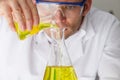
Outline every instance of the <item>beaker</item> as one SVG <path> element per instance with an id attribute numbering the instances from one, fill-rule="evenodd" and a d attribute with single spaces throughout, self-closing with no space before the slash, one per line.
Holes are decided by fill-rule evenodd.
<path id="1" fill-rule="evenodd" d="M 53 14 L 54 16 L 53 12 L 54 11 L 55 11 L 54 7 L 50 8 L 50 6 L 49 8 L 50 4 L 47 4 L 47 5 L 43 3 L 38 2 L 36 3 L 37 5 L 37 10 L 39 14 L 39 17 L 40 21 L 38 25 L 33 25 L 33 27 L 31 31 L 27 30 L 23 31 L 21 30 L 19 25 L 15 19 L 14 18 L 14 22 L 17 34 L 20 40 L 23 40 L 29 36 L 31 36 L 38 33 L 40 31 L 47 28 L 51 27 L 55 27 L 56 29 L 57 26 L 51 23 L 53 22 L 51 22 L 52 18 Z M 52 9 L 53 11 L 51 11 Z"/>

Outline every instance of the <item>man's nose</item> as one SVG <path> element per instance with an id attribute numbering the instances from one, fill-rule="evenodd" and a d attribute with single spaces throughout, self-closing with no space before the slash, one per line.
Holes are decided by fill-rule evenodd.
<path id="1" fill-rule="evenodd" d="M 60 8 L 56 10 L 54 14 L 54 19 L 57 24 L 64 23 L 66 21 L 66 17 L 65 14 L 61 8 Z"/>

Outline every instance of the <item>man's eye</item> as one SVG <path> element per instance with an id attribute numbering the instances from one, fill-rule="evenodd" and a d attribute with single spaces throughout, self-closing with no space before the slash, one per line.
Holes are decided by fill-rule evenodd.
<path id="1" fill-rule="evenodd" d="M 65 8 L 68 10 L 72 10 L 75 9 L 75 6 L 66 6 Z"/>

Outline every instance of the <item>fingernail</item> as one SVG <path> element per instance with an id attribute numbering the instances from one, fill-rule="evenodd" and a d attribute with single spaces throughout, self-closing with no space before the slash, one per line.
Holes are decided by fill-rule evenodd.
<path id="1" fill-rule="evenodd" d="M 16 31 L 15 28 L 13 24 L 9 23 L 9 25 L 12 31 L 15 32 Z"/>
<path id="2" fill-rule="evenodd" d="M 33 25 L 36 26 L 40 23 L 38 21 L 34 21 Z"/>
<path id="3" fill-rule="evenodd" d="M 24 31 L 24 25 L 20 24 L 18 24 L 18 30 L 23 31 Z"/>
<path id="4" fill-rule="evenodd" d="M 32 0 L 33 4 L 36 4 L 36 0 Z"/>
<path id="5" fill-rule="evenodd" d="M 34 23 L 34 26 L 38 26 L 38 23 Z"/>
<path id="6" fill-rule="evenodd" d="M 11 27 L 11 30 L 14 32 L 16 32 L 16 29 L 13 27 Z"/>
<path id="7" fill-rule="evenodd" d="M 25 30 L 25 26 L 23 25 L 19 27 L 21 28 L 20 29 L 23 31 Z"/>
<path id="8" fill-rule="evenodd" d="M 32 29 L 31 23 L 28 23 L 27 26 L 28 30 L 31 31 Z"/>

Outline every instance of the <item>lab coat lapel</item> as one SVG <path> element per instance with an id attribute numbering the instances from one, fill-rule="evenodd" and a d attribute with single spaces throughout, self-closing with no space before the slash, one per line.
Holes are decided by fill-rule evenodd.
<path id="1" fill-rule="evenodd" d="M 92 22 L 88 16 L 90 15 L 88 14 L 85 18 L 83 24 L 82 25 L 82 29 L 85 30 L 86 34 L 83 39 L 83 43 L 87 41 L 93 37 L 95 36 L 94 24 L 93 26 Z"/>
<path id="2" fill-rule="evenodd" d="M 82 29 L 85 30 L 86 34 L 82 39 L 83 48 L 84 54 L 84 56 L 87 52 L 88 48 L 87 46 L 91 40 L 92 38 L 93 40 L 93 36 L 94 37 L 96 33 L 95 32 L 94 26 L 92 22 L 92 20 L 90 20 L 91 18 L 87 16 L 91 15 L 89 14 L 85 17 L 84 22 L 82 26 Z"/>
<path id="3" fill-rule="evenodd" d="M 83 56 L 83 51 L 82 42 L 82 38 L 85 34 L 86 33 L 82 30 L 78 31 L 78 32 L 71 36 L 65 41 L 68 52 L 72 62 L 73 63 L 79 58 L 82 56 Z"/>
<path id="4" fill-rule="evenodd" d="M 92 24 L 90 21 L 89 22 L 86 16 L 80 30 L 76 33 L 70 37 L 66 40 L 66 44 L 70 57 L 72 61 L 72 63 L 73 63 L 86 54 L 85 53 L 86 48 L 85 50 L 87 42 L 95 36 L 95 32 Z"/>

